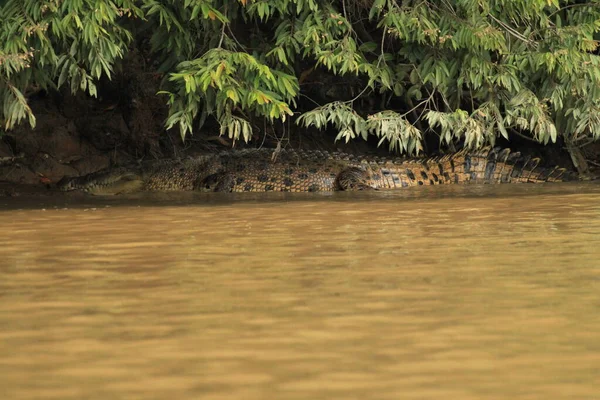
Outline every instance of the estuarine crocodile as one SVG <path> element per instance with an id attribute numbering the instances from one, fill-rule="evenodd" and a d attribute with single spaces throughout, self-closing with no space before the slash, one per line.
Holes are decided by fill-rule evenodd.
<path id="1" fill-rule="evenodd" d="M 409 186 L 447 184 L 482 183 L 542 182 L 574 180 L 577 176 L 561 167 L 547 168 L 537 167 L 541 159 L 524 156 L 509 149 L 487 148 L 474 152 L 463 151 L 443 156 L 419 159 L 393 159 L 373 157 L 362 157 L 336 152 L 283 150 L 275 152 L 271 149 L 256 149 L 227 152 L 180 161 L 174 160 L 153 161 L 105 170 L 77 178 L 63 178 L 57 187 L 62 191 L 79 190 L 94 194 L 115 194 L 139 191 L 189 191 L 193 190 L 227 192 L 265 192 L 269 191 L 298 192 L 403 188 Z"/>

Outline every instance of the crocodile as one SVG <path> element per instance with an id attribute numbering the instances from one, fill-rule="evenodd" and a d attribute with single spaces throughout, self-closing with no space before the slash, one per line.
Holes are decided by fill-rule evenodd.
<path id="1" fill-rule="evenodd" d="M 78 190 L 98 195 L 108 195 L 141 191 L 189 191 L 194 190 L 216 192 L 303 192 L 394 189 L 420 185 L 487 183 L 550 182 L 577 180 L 577 174 L 558 167 L 549 168 L 539 167 L 540 159 L 506 149 L 488 147 L 473 153 L 466 150 L 437 157 L 408 159 L 359 156 L 336 152 L 291 150 L 255 149 L 240 150 L 182 160 L 165 160 L 151 161 L 103 170 L 80 177 L 65 177 L 56 186 L 63 191 Z"/>

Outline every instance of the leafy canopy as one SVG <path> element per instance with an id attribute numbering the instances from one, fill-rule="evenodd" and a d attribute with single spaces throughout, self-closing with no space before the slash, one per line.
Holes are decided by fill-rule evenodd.
<path id="1" fill-rule="evenodd" d="M 222 133 L 235 140 L 250 140 L 259 120 L 273 123 L 291 118 L 303 127 L 336 128 L 342 141 L 375 134 L 393 150 L 418 154 L 425 134 L 436 134 L 444 145 L 463 139 L 468 147 L 479 147 L 515 132 L 546 144 L 561 135 L 570 141 L 600 138 L 600 63 L 597 52 L 600 23 L 600 0 L 404 0 L 54 0 L 0 0 L 0 121 L 6 130 L 25 120 L 35 127 L 35 117 L 27 101 L 28 93 L 40 89 L 57 89 L 66 84 L 73 92 L 81 90 L 96 97 L 99 78 L 112 76 L 115 66 L 134 43 L 147 40 L 158 72 L 166 74 L 161 92 L 170 107 L 166 128 L 179 127 L 182 137 L 200 128 L 209 116 L 219 122 Z"/>

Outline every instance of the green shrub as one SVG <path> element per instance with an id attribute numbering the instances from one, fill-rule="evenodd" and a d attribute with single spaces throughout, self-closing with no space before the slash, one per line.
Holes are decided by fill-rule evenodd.
<path id="1" fill-rule="evenodd" d="M 424 134 L 438 134 L 443 145 L 463 139 L 468 147 L 481 147 L 513 132 L 530 137 L 542 143 L 554 142 L 560 134 L 572 143 L 582 139 L 600 138 L 600 69 L 596 39 L 600 24 L 600 1 L 514 0 L 441 0 L 419 1 L 363 0 L 0 0 L 0 122 L 7 131 L 25 119 L 35 127 L 35 118 L 26 98 L 30 91 L 68 87 L 95 97 L 99 78 L 112 76 L 114 67 L 133 43 L 147 38 L 157 71 L 167 75 L 161 92 L 170 107 L 166 128 L 177 127 L 183 136 L 199 129 L 207 118 L 217 118 L 222 133 L 235 140 L 251 140 L 255 120 L 280 121 L 292 118 L 302 126 L 335 127 L 344 141 L 375 134 L 393 150 L 418 154 Z M 312 72 L 326 89 L 330 82 L 346 82 L 339 98 L 327 98 L 323 89 L 312 97 L 319 106 L 310 110 L 298 100 L 315 94 L 302 83 Z"/>

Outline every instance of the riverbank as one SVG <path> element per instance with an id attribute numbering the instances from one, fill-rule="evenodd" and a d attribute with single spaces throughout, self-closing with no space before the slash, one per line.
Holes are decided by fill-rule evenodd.
<path id="1" fill-rule="evenodd" d="M 39 195 L 52 195 L 51 188 L 65 176 L 81 176 L 110 166 L 141 160 L 164 158 L 183 158 L 205 153 L 212 153 L 231 149 L 234 145 L 227 139 L 207 132 L 218 132 L 218 127 L 208 125 L 207 130 L 187 138 L 184 143 L 175 129 L 165 132 L 162 125 L 166 114 L 166 107 L 156 98 L 152 83 L 145 91 L 122 89 L 123 83 L 118 80 L 106 86 L 105 94 L 97 99 L 90 98 L 82 94 L 72 95 L 68 93 L 50 95 L 42 91 L 29 100 L 37 118 L 37 125 L 34 130 L 23 124 L 0 138 L 0 196 Z M 327 150 L 341 150 L 356 154 L 390 155 L 384 146 L 378 148 L 376 143 L 357 140 L 346 143 L 334 141 L 335 133 L 311 132 L 280 134 L 274 126 L 262 133 L 258 128 L 255 139 L 247 146 L 284 147 Z M 542 158 L 542 166 L 558 166 L 574 170 L 571 159 L 561 143 L 544 146 L 516 137 L 510 142 L 499 140 L 497 145 Z M 600 157 L 600 142 L 583 147 L 584 154 L 589 161 L 594 175 L 599 175 Z M 430 153 L 435 153 L 436 143 L 429 143 Z M 235 148 L 245 147 L 244 143 L 236 143 Z M 148 82 L 153 82 L 152 77 L 148 77 Z"/>

